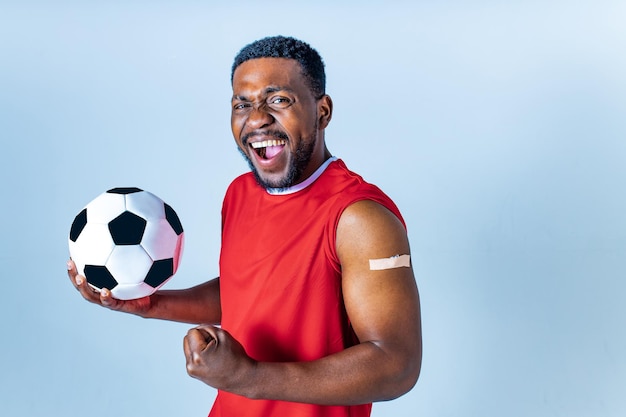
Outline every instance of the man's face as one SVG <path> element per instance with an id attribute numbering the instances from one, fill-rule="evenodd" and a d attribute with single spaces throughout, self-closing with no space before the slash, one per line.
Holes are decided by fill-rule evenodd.
<path id="1" fill-rule="evenodd" d="M 318 161 L 323 155 L 323 141 L 319 133 L 317 102 L 306 82 L 298 62 L 294 60 L 282 58 L 260 58 L 247 61 L 238 66 L 234 73 L 231 124 L 232 131 L 236 142 L 241 152 L 247 160 L 259 183 L 266 188 L 285 188 L 298 183 L 307 178 L 323 161 Z"/>

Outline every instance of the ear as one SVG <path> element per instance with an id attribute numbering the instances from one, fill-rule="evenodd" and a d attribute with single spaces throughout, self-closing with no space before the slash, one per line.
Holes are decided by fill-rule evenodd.
<path id="1" fill-rule="evenodd" d="M 324 95 L 319 99 L 317 103 L 318 125 L 320 130 L 325 129 L 328 125 L 332 117 L 333 105 L 332 100 L 329 95 Z"/>

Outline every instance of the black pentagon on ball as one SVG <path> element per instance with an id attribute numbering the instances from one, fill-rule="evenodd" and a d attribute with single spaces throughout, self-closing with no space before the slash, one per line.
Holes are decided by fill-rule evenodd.
<path id="1" fill-rule="evenodd" d="M 111 290 L 116 287 L 118 283 L 106 267 L 107 266 L 85 265 L 84 271 L 87 282 L 97 288 L 101 289 L 106 288 Z"/>
<path id="2" fill-rule="evenodd" d="M 76 242 L 80 234 L 86 225 L 87 223 L 87 209 L 85 208 L 76 216 L 71 226 L 70 233 L 70 237 L 69 235 L 71 241 Z"/>
<path id="3" fill-rule="evenodd" d="M 164 203 L 165 212 L 166 218 L 169 223 L 177 235 L 183 234 L 183 228 L 179 218 L 175 211 L 168 204 Z"/>
<path id="4" fill-rule="evenodd" d="M 173 275 L 174 271 L 174 267 L 173 258 L 168 259 L 160 260 L 155 261 L 148 272 L 144 281 L 147 284 L 154 288 L 156 288 L 165 282 L 169 278 Z"/>
<path id="5" fill-rule="evenodd" d="M 135 245 L 140 243 L 142 239 L 147 223 L 146 220 L 128 211 L 127 210 L 108 223 L 108 227 L 112 238 L 116 245 Z"/>
<path id="6" fill-rule="evenodd" d="M 119 188 L 114 188 L 107 191 L 107 193 L 118 194 L 127 195 L 125 194 L 130 194 L 143 191 L 143 190 L 136 187 L 117 187 Z"/>

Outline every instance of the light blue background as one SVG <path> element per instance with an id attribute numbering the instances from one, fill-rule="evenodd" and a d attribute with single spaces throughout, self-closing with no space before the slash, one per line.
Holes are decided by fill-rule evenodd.
<path id="1" fill-rule="evenodd" d="M 374 406 L 374 416 L 626 416 L 626 312 L 624 275 L 626 271 L 626 4 L 622 1 L 479 1 L 470 2 L 394 1 L 238 2 L 218 6 L 202 1 L 3 2 L 0 8 L 0 162 L 1 195 L 2 345 L 0 355 L 0 416 L 204 416 L 209 411 L 215 391 L 186 375 L 181 341 L 189 325 L 145 320 L 97 308 L 81 300 L 66 278 L 67 234 L 73 217 L 91 198 L 114 186 L 139 186 L 161 196 L 177 210 L 186 229 L 186 249 L 181 269 L 167 288 L 187 287 L 217 275 L 221 199 L 230 180 L 248 169 L 234 147 L 229 127 L 230 65 L 240 46 L 266 35 L 287 34 L 302 38 L 318 49 L 327 63 L 328 91 L 335 103 L 334 119 L 327 131 L 328 148 L 356 171 L 385 190 L 401 207 L 409 228 L 415 270 L 423 301 L 424 368 L 417 386 L 403 398 Z"/>

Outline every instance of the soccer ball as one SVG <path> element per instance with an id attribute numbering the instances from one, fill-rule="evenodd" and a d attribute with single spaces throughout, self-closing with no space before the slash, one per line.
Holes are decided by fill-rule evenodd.
<path id="1" fill-rule="evenodd" d="M 182 225 L 175 211 L 155 195 L 137 188 L 114 188 L 100 195 L 88 204 L 75 218 L 71 226 L 69 237 L 69 251 L 78 271 L 92 287 L 98 290 L 105 288 L 110 290 L 113 297 L 123 300 L 139 298 L 152 294 L 169 280 L 176 272 L 182 255 L 184 236 Z"/>

